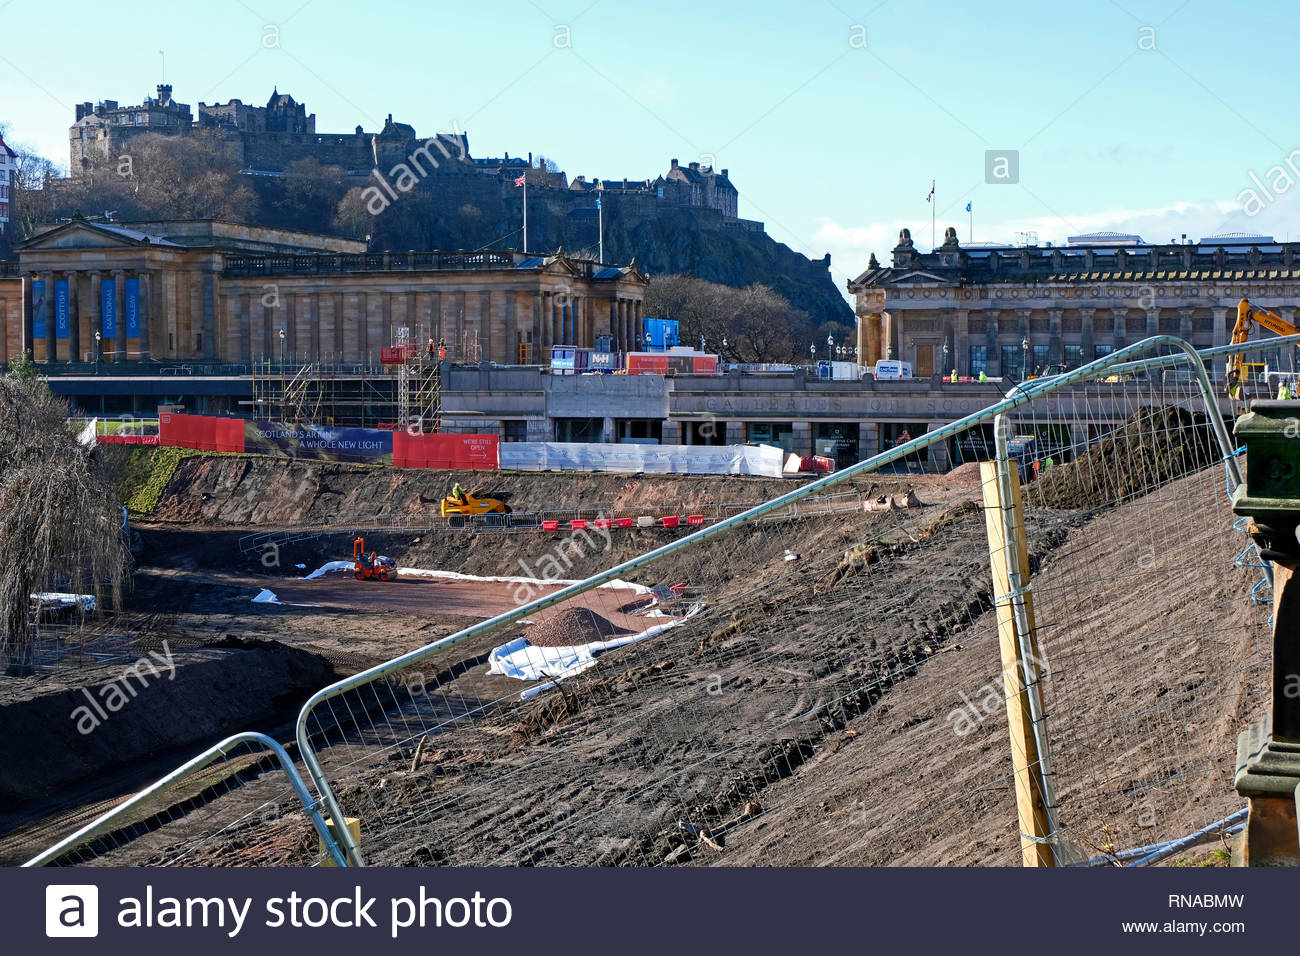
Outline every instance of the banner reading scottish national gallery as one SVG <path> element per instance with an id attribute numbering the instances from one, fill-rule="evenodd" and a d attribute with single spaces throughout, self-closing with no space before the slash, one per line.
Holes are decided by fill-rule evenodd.
<path id="1" fill-rule="evenodd" d="M 47 324 L 45 315 L 46 301 L 46 285 L 44 280 L 34 280 L 30 283 L 31 291 L 33 326 L 33 340 L 38 341 L 47 339 Z"/>
<path id="2" fill-rule="evenodd" d="M 117 334 L 116 287 L 116 279 L 106 278 L 101 281 L 101 334 L 103 339 L 108 340 L 115 339 Z"/>
<path id="3" fill-rule="evenodd" d="M 140 334 L 140 281 L 138 277 L 124 279 L 125 297 L 125 312 L 126 334 L 128 338 L 138 338 Z"/>
<path id="4" fill-rule="evenodd" d="M 67 279 L 55 280 L 54 302 L 55 310 L 55 333 L 57 339 L 68 339 L 70 335 L 69 306 L 69 283 Z"/>

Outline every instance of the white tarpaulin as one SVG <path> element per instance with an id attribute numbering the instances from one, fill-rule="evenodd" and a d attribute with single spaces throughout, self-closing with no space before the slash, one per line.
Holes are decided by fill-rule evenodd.
<path id="1" fill-rule="evenodd" d="M 639 633 L 617 637 L 606 641 L 566 647 L 540 647 L 529 644 L 525 636 L 494 648 L 489 655 L 489 674 L 498 674 L 528 681 L 549 679 L 546 683 L 523 690 L 520 696 L 526 698 L 555 685 L 558 681 L 585 671 L 595 665 L 601 653 L 656 636 L 687 621 L 701 610 L 702 606 L 694 606 L 684 617 L 663 619 L 658 623 Z"/>
<path id="2" fill-rule="evenodd" d="M 709 446 L 536 442 L 506 442 L 499 446 L 500 468 L 506 470 L 540 471 L 545 470 L 590 471 L 659 474 L 722 474 L 782 477 L 785 453 L 780 448 L 766 445 L 743 445 Z"/>

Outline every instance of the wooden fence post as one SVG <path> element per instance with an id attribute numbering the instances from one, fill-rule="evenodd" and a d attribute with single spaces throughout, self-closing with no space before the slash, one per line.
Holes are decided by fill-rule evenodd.
<path id="1" fill-rule="evenodd" d="M 1054 847 L 1047 841 L 1051 833 L 1042 768 L 1034 732 L 1030 693 L 1037 694 L 1041 671 L 1031 594 L 1023 593 L 1024 618 L 1028 623 L 1028 633 L 1023 643 L 1017 630 L 1013 574 L 1020 585 L 1027 584 L 1028 550 L 1024 530 L 1024 514 L 1019 481 L 1016 477 L 1008 483 L 1010 501 L 1006 498 L 996 462 L 981 463 L 981 474 L 996 610 L 1023 862 L 1025 866 L 1055 866 Z M 1028 647 L 1028 659 L 1021 648 Z M 1008 511 L 1012 520 L 1006 521 Z"/>

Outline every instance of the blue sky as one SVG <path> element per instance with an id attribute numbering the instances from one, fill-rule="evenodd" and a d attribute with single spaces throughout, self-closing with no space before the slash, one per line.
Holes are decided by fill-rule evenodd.
<path id="1" fill-rule="evenodd" d="M 919 246 L 930 245 L 929 183 L 937 181 L 938 230 L 956 225 L 963 243 L 969 234 L 965 203 L 973 202 L 975 240 L 1011 242 L 1031 230 L 1044 242 L 1099 229 L 1133 230 L 1152 241 L 1238 230 L 1300 238 L 1295 189 L 1275 172 L 1300 145 L 1300 126 L 1288 77 L 1300 24 L 1300 3 L 1199 0 L 1099 0 L 1090 4 L 884 0 L 667 4 L 592 0 L 499 0 L 491 4 L 411 1 L 363 6 L 326 0 L 111 4 L 63 1 L 55 7 L 0 0 L 7 41 L 0 45 L 0 116 L 13 140 L 30 143 L 66 163 L 66 132 L 75 102 L 108 98 L 134 104 L 153 91 L 166 50 L 166 77 L 181 102 L 242 100 L 262 105 L 274 86 L 306 103 L 322 132 L 378 129 L 388 112 L 425 134 L 459 125 L 476 155 L 545 153 L 573 176 L 653 178 L 675 157 L 726 166 L 741 195 L 741 215 L 765 221 L 771 235 L 814 257 L 831 251 L 837 285 L 861 271 L 870 252 L 886 258 L 901 226 L 910 226 Z M 985 184 L 985 151 L 1019 149 L 1020 183 Z M 1262 196 L 1247 215 L 1248 187 Z M 1252 184 L 1251 172 L 1271 186 L 1266 194 Z"/>

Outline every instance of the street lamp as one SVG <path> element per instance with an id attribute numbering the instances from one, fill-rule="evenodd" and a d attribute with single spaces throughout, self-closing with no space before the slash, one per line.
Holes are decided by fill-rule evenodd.
<path id="1" fill-rule="evenodd" d="M 942 348 L 943 360 L 942 369 L 945 374 L 950 370 L 950 347 L 949 342 L 945 338 Z"/>
<path id="2" fill-rule="evenodd" d="M 1021 377 L 1022 381 L 1028 379 L 1029 359 L 1029 341 L 1026 336 L 1022 341 L 1022 373 Z"/>
<path id="3" fill-rule="evenodd" d="M 810 360 L 815 366 L 816 358 L 815 360 L 816 347 L 815 343 L 810 343 Z"/>
<path id="4" fill-rule="evenodd" d="M 95 374 L 97 375 L 99 371 L 99 367 L 101 350 L 101 333 L 98 329 L 94 334 L 95 344 Z"/>
<path id="5" fill-rule="evenodd" d="M 827 340 L 828 354 L 828 360 L 834 360 L 834 342 L 832 334 L 828 334 Z"/>

